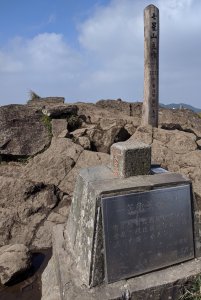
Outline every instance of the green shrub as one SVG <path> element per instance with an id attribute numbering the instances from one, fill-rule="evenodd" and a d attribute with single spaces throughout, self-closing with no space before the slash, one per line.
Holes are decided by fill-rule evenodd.
<path id="1" fill-rule="evenodd" d="M 71 115 L 67 117 L 68 129 L 69 131 L 73 131 L 77 129 L 82 125 L 82 120 L 78 117 L 80 116 L 75 115 Z"/>
<path id="2" fill-rule="evenodd" d="M 182 296 L 179 298 L 182 300 L 201 300 L 201 275 L 196 278 L 196 279 L 186 286 L 184 288 L 184 292 Z"/>
<path id="3" fill-rule="evenodd" d="M 43 123 L 47 129 L 50 137 L 52 137 L 52 129 L 51 118 L 49 116 L 45 115 L 43 115 L 42 120 Z"/>

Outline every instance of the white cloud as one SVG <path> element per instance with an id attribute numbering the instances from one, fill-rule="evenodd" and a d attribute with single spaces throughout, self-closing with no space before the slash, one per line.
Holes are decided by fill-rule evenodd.
<path id="1" fill-rule="evenodd" d="M 139 38 L 140 34 L 143 30 L 141 19 L 135 5 L 134 1 L 118 1 L 112 1 L 110 5 L 95 12 L 94 16 L 88 19 L 81 27 L 80 32 L 79 40 L 82 46 L 89 50 L 95 51 L 96 54 L 105 55 L 116 55 L 116 53 L 122 52 L 122 48 L 130 52 L 135 48 L 135 44 L 130 42 Z"/>
<path id="2" fill-rule="evenodd" d="M 9 102 L 19 102 L 19 98 L 15 99 L 16 95 L 22 95 L 22 90 L 24 94 L 29 89 L 35 90 L 44 95 L 61 95 L 68 90 L 73 93 L 72 87 L 75 85 L 79 77 L 79 73 L 82 69 L 82 62 L 80 58 L 80 54 L 70 48 L 65 41 L 63 36 L 61 34 L 49 33 L 44 33 L 36 36 L 32 39 L 22 39 L 18 38 L 13 40 L 8 48 L 0 51 L 0 80 L 4 91 L 1 91 L 7 96 L 9 95 Z M 20 102 L 24 101 L 20 98 Z M 8 85 L 10 86 L 8 91 Z M 1 99 L 3 98 L 1 94 Z"/>
<path id="3" fill-rule="evenodd" d="M 150 1 L 132 0 L 114 0 L 104 7 L 98 7 L 83 23 L 79 24 L 79 34 L 78 38 L 80 45 L 79 50 L 73 49 L 66 41 L 62 34 L 50 33 L 42 33 L 30 39 L 15 38 L 6 48 L 0 50 L 0 66 L 1 98 L 11 102 L 23 102 L 26 90 L 31 89 L 42 95 L 58 95 L 65 96 L 67 100 L 96 100 L 102 98 L 121 98 L 129 100 L 142 100 L 143 96 L 143 10 Z M 161 101 L 184 101 L 200 106 L 195 98 L 199 93 L 199 79 L 201 75 L 201 61 L 200 54 L 201 42 L 199 38 L 201 27 L 201 7 L 200 2 L 191 0 L 156 0 L 152 2 L 160 8 L 160 88 Z M 54 18 L 48 19 L 53 22 Z M 15 95 L 19 95 L 17 99 Z"/>
<path id="4" fill-rule="evenodd" d="M 89 81 L 96 85 L 99 92 L 102 86 L 105 93 L 116 95 L 116 91 L 123 91 L 120 96 L 138 100 L 143 98 L 143 10 L 145 6 L 149 4 L 148 1 L 117 0 L 112 2 L 109 6 L 96 12 L 93 16 L 84 23 L 82 27 L 79 39 L 81 44 L 99 61 L 98 68 L 91 72 Z M 201 46 L 201 42 L 198 37 L 201 29 L 201 21 L 200 17 L 201 9 L 201 5 L 192 0 L 159 0 L 152 3 L 160 8 L 160 88 L 161 101 L 194 101 L 196 106 L 196 96 L 198 92 L 199 84 L 195 84 L 201 75 L 200 50 Z M 98 82 L 103 84 L 98 87 Z"/>

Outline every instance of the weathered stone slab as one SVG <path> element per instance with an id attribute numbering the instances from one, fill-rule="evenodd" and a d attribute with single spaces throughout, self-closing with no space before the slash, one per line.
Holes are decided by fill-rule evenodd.
<path id="1" fill-rule="evenodd" d="M 131 277 L 187 260 L 194 258 L 193 228 L 190 187 L 188 184 L 183 186 L 163 188 L 140 193 L 124 194 L 124 195 L 109 197 L 106 196 L 101 200 L 102 206 L 104 233 L 105 275 L 108 283 Z"/>
<path id="2" fill-rule="evenodd" d="M 150 173 L 151 159 L 151 148 L 150 146 L 138 141 L 134 141 L 130 140 L 131 141 L 115 143 L 111 147 L 111 165 L 114 175 L 121 178 L 124 178 L 132 176 L 141 175 L 146 175 Z"/>

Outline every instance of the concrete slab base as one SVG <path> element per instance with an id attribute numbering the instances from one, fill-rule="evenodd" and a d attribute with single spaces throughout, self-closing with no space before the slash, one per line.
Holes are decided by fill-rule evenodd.
<path id="1" fill-rule="evenodd" d="M 49 282 L 42 280 L 43 286 L 43 295 L 47 289 L 47 285 L 54 285 L 59 287 L 59 297 L 55 300 L 118 300 L 122 299 L 127 300 L 169 300 L 171 299 L 176 300 L 180 298 L 182 293 L 184 284 L 192 280 L 201 273 L 201 259 L 194 259 L 177 265 L 129 279 L 110 284 L 104 284 L 98 287 L 89 289 L 79 281 L 79 277 L 74 268 L 71 255 L 65 247 L 66 243 L 64 236 L 64 226 L 58 225 L 54 227 L 53 240 L 53 258 L 55 262 L 54 264 L 48 265 L 49 271 L 48 269 L 49 274 L 55 274 L 56 278 L 54 282 Z M 48 299 L 43 296 L 43 300 Z"/>
<path id="2" fill-rule="evenodd" d="M 57 277 L 55 272 L 56 270 L 55 265 L 55 261 L 53 256 L 48 263 L 48 264 L 42 275 L 41 282 L 42 280 L 42 296 L 41 300 L 61 300 Z"/>

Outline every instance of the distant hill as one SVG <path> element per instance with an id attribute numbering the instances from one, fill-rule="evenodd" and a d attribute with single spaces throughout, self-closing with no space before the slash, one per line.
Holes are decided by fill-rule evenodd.
<path id="1" fill-rule="evenodd" d="M 201 112 L 201 109 L 200 108 L 196 108 L 190 105 L 183 103 L 176 104 L 176 103 L 167 104 L 167 105 L 160 103 L 160 105 L 161 107 L 173 109 L 173 108 L 178 109 L 182 106 L 182 107 L 193 111 L 197 113 L 200 112 Z"/>

